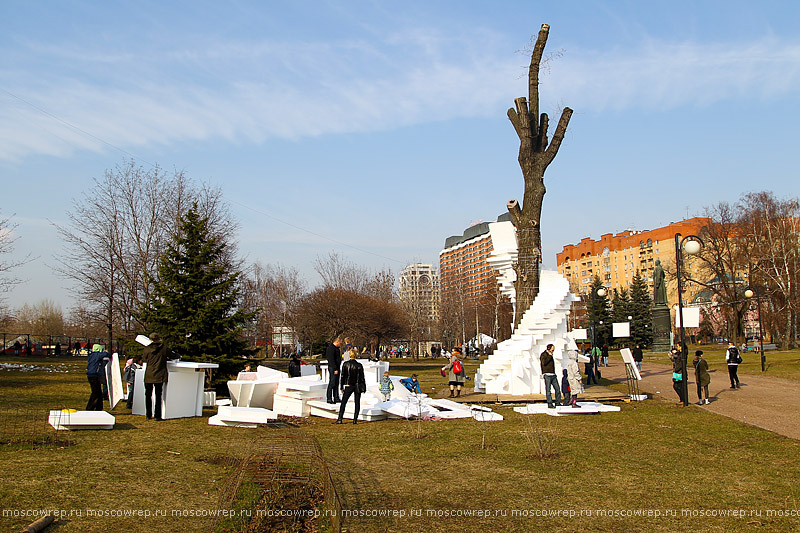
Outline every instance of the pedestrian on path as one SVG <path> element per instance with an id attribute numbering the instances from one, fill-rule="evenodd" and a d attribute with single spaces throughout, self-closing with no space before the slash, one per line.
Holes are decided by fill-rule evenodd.
<path id="1" fill-rule="evenodd" d="M 673 384 L 673 388 L 678 395 L 679 401 L 685 404 L 685 398 L 684 400 L 682 381 L 687 378 L 683 374 L 683 349 L 681 343 L 676 343 L 675 347 L 670 353 L 670 359 L 673 364 L 673 372 L 672 376 Z"/>
<path id="2" fill-rule="evenodd" d="M 709 402 L 709 393 L 710 375 L 708 369 L 708 364 L 706 360 L 702 358 L 703 351 L 697 349 L 693 363 L 695 370 L 695 380 L 696 382 L 699 405 L 708 404 Z M 703 397 L 703 391 L 704 392 L 705 400 Z"/>
<path id="3" fill-rule="evenodd" d="M 632 355 L 635 362 L 639 371 L 641 372 L 643 356 L 643 351 L 638 343 L 633 350 Z"/>
<path id="4" fill-rule="evenodd" d="M 601 353 L 603 364 L 604 367 L 608 367 L 609 357 L 609 349 L 607 343 L 606 345 L 605 343 L 601 349 Z"/>
<path id="5" fill-rule="evenodd" d="M 585 362 L 586 384 L 588 386 L 593 382 L 594 384 L 598 384 L 598 381 L 595 375 L 594 369 L 595 367 L 595 363 L 593 354 L 591 350 L 587 349 L 584 355 L 590 359 L 586 364 Z"/>
<path id="6" fill-rule="evenodd" d="M 740 382 L 738 376 L 738 366 L 742 361 L 741 355 L 733 342 L 730 342 L 726 354 L 726 361 L 728 368 L 729 376 L 731 385 L 730 389 L 740 389 Z"/>

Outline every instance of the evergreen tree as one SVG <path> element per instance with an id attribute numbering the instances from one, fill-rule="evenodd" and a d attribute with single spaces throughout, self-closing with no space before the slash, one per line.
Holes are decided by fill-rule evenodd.
<path id="1" fill-rule="evenodd" d="M 159 264 L 159 279 L 155 282 L 153 296 L 141 318 L 151 331 L 158 332 L 167 346 L 182 356 L 201 362 L 219 363 L 221 378 L 231 374 L 241 362 L 240 356 L 251 354 L 242 336 L 243 326 L 253 319 L 256 313 L 247 313 L 239 309 L 240 289 L 239 279 L 241 274 L 230 263 L 226 249 L 227 244 L 213 234 L 208 219 L 199 216 L 195 204 L 181 219 L 179 231 L 173 238 Z"/>
<path id="2" fill-rule="evenodd" d="M 614 297 L 612 303 L 612 322 L 629 322 L 628 316 L 631 316 L 631 300 L 627 289 L 623 287 L 624 288 L 614 290 Z M 631 340 L 628 336 L 623 338 L 613 338 L 617 344 L 627 342 Z"/>
<path id="3" fill-rule="evenodd" d="M 586 297 L 586 302 L 587 326 L 590 331 L 590 340 L 597 343 L 598 346 L 609 343 L 611 336 L 611 316 L 609 310 L 609 304 L 608 295 L 598 296 L 597 290 L 604 287 L 599 277 L 595 276 L 590 289 L 590 293 Z M 596 328 L 596 335 L 592 335 L 592 328 Z"/>
<path id="4" fill-rule="evenodd" d="M 630 315 L 633 317 L 631 327 L 631 339 L 634 345 L 639 344 L 643 349 L 652 343 L 652 317 L 651 310 L 653 304 L 646 281 L 642 278 L 638 270 L 637 270 L 630 287 Z"/>

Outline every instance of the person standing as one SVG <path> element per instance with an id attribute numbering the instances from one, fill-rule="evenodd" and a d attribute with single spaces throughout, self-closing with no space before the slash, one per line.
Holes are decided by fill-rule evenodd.
<path id="1" fill-rule="evenodd" d="M 580 408 L 577 404 L 578 395 L 582 392 L 582 382 L 579 370 L 578 359 L 578 352 L 575 350 L 569 350 L 568 355 L 569 359 L 567 365 L 567 373 L 571 395 L 570 399 L 570 403 L 573 408 Z"/>
<path id="2" fill-rule="evenodd" d="M 601 353 L 603 364 L 604 367 L 608 367 L 609 355 L 609 350 L 608 345 L 604 344 L 602 348 L 601 349 Z"/>
<path id="3" fill-rule="evenodd" d="M 728 368 L 729 376 L 731 385 L 730 389 L 740 389 L 740 382 L 738 376 L 738 366 L 742 361 L 742 359 L 738 349 L 733 342 L 730 342 L 726 354 L 726 361 Z"/>
<path id="4" fill-rule="evenodd" d="M 591 349 L 587 349 L 584 355 L 590 360 L 585 363 L 586 383 L 587 386 L 593 382 L 595 384 L 599 384 L 594 371 L 595 363 L 593 353 Z"/>
<path id="5" fill-rule="evenodd" d="M 708 404 L 709 402 L 709 393 L 710 375 L 708 369 L 708 364 L 706 360 L 702 358 L 703 351 L 697 349 L 693 363 L 695 370 L 695 376 L 699 405 Z M 705 395 L 705 400 L 703 397 L 703 391 Z"/>
<path id="6" fill-rule="evenodd" d="M 326 358 L 328 365 L 328 370 L 329 380 L 326 395 L 327 403 L 332 404 L 339 403 L 339 384 L 340 378 L 339 373 L 342 360 L 340 348 L 342 341 L 340 337 L 336 337 L 332 343 L 328 347 L 326 351 Z"/>
<path id="7" fill-rule="evenodd" d="M 382 394 L 384 402 L 391 400 L 391 393 L 394 389 L 394 386 L 388 371 L 385 371 L 379 383 L 379 392 Z"/>
<path id="8" fill-rule="evenodd" d="M 673 364 L 673 372 L 672 376 L 673 384 L 673 388 L 678 395 L 680 403 L 684 403 L 682 381 L 687 378 L 683 374 L 682 354 L 681 343 L 676 343 L 675 347 L 670 353 L 670 360 Z"/>
<path id="9" fill-rule="evenodd" d="M 561 397 L 558 379 L 555 372 L 555 362 L 553 356 L 555 348 L 553 344 L 548 344 L 545 351 L 540 354 L 540 362 L 541 370 L 544 380 L 545 392 L 548 408 L 555 408 L 557 404 L 561 404 Z M 550 388 L 555 388 L 555 404 L 552 400 Z"/>
<path id="10" fill-rule="evenodd" d="M 103 351 L 101 344 L 95 344 L 87 357 L 87 368 L 86 372 L 91 391 L 90 396 L 86 408 L 87 411 L 103 411 L 103 402 L 102 381 L 105 371 L 105 365 L 109 359 L 108 353 Z"/>
<path id="11" fill-rule="evenodd" d="M 356 350 L 352 349 L 348 353 L 350 359 L 342 365 L 341 370 L 342 399 L 338 417 L 334 424 L 342 424 L 345 410 L 348 399 L 353 395 L 355 404 L 353 423 L 357 424 L 360 413 L 360 398 L 362 393 L 366 392 L 366 386 L 363 366 L 356 359 L 357 354 Z"/>
<path id="12" fill-rule="evenodd" d="M 301 367 L 302 363 L 299 358 L 298 354 L 292 353 L 290 361 L 288 367 L 288 372 L 290 377 L 300 377 L 302 373 Z"/>
<path id="13" fill-rule="evenodd" d="M 460 397 L 461 391 L 466 379 L 466 374 L 462 363 L 459 358 L 461 354 L 461 348 L 454 348 L 452 356 L 448 365 L 444 366 L 441 370 L 448 372 L 448 384 L 450 391 L 450 398 L 456 397 Z"/>
<path id="14" fill-rule="evenodd" d="M 635 362 L 639 371 L 641 372 L 641 365 L 643 358 L 643 351 L 638 343 L 633 350 L 632 355 Z"/>
<path id="15" fill-rule="evenodd" d="M 127 384 L 127 393 L 126 404 L 127 408 L 132 409 L 134 392 L 136 370 L 141 368 L 141 356 L 137 355 L 127 361 L 127 363 L 123 373 L 123 377 Z"/>
<path id="16" fill-rule="evenodd" d="M 155 421 L 162 421 L 162 404 L 163 386 L 168 380 L 168 375 L 167 362 L 171 351 L 162 343 L 159 333 L 151 333 L 150 338 L 151 344 L 145 347 L 142 356 L 142 361 L 147 364 L 144 377 L 146 417 L 149 421 L 155 414 Z M 155 408 L 153 413 L 153 392 L 155 389 Z"/>

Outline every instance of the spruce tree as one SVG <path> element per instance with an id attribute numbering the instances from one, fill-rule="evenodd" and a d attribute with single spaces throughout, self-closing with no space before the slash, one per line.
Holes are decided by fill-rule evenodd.
<path id="1" fill-rule="evenodd" d="M 596 293 L 604 285 L 599 277 L 595 276 L 590 289 L 590 294 L 586 295 L 587 325 L 588 328 L 596 327 L 596 335 L 590 335 L 590 340 L 596 341 L 597 345 L 601 346 L 608 343 L 610 339 L 611 328 L 608 295 L 600 296 Z"/>
<path id="2" fill-rule="evenodd" d="M 174 236 L 160 262 L 158 270 L 159 278 L 154 285 L 153 296 L 142 316 L 150 331 L 158 332 L 166 345 L 181 356 L 194 361 L 216 363 L 220 365 L 219 376 L 224 377 L 235 371 L 241 363 L 240 356 L 251 354 L 242 335 L 244 325 L 255 317 L 255 313 L 247 313 L 238 308 L 240 300 L 240 273 L 229 262 L 225 242 L 213 235 L 207 218 L 199 216 L 195 204 L 181 219 L 179 233 Z"/>
<path id="3" fill-rule="evenodd" d="M 621 323 L 624 322 L 629 322 L 628 316 L 631 316 L 631 300 L 627 289 L 623 287 L 624 288 L 614 290 L 614 297 L 612 303 L 612 321 Z M 617 344 L 621 342 L 627 342 L 631 339 L 628 336 L 623 338 L 616 338 L 614 339 Z"/>
<path id="4" fill-rule="evenodd" d="M 630 287 L 630 296 L 631 300 L 630 307 L 632 319 L 631 330 L 631 339 L 634 345 L 638 344 L 642 349 L 652 344 L 652 316 L 651 311 L 653 303 L 649 291 L 647 283 L 641 276 L 638 269 L 632 280 Z"/>

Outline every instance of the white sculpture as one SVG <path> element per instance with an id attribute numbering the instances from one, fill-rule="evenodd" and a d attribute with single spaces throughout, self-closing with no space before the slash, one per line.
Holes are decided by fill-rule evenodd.
<path id="1" fill-rule="evenodd" d="M 522 312 L 522 319 L 510 338 L 500 343 L 494 353 L 479 367 L 475 380 L 475 391 L 496 394 L 523 395 L 544 393 L 539 357 L 549 344 L 555 344 L 556 375 L 560 376 L 567 363 L 566 350 L 578 348 L 567 330 L 567 320 L 571 303 L 580 299 L 570 292 L 568 281 L 554 271 L 541 271 L 539 293 L 530 308 L 526 310 L 515 309 L 515 313 Z M 512 303 L 516 302 L 513 283 L 517 277 L 512 267 L 517 258 L 516 234 L 510 222 L 496 222 L 489 225 L 494 250 L 487 261 L 498 271 L 498 282 L 502 293 L 510 298 Z"/>

